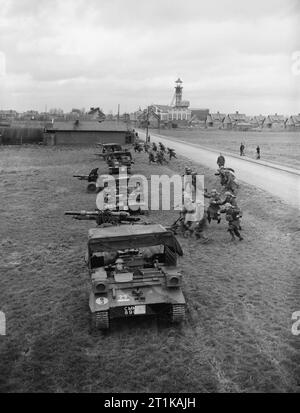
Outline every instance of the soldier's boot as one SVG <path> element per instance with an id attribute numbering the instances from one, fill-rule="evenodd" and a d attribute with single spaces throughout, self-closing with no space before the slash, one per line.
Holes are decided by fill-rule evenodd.
<path id="1" fill-rule="evenodd" d="M 207 220 L 209 223 L 210 225 L 211 221 L 211 217 L 209 211 L 207 214 Z"/>
<path id="2" fill-rule="evenodd" d="M 221 217 L 219 213 L 217 215 L 217 222 L 219 225 L 221 221 Z"/>

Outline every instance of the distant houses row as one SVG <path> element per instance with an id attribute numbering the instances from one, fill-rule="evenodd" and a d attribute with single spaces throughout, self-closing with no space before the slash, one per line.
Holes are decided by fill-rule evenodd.
<path id="1" fill-rule="evenodd" d="M 265 116 L 261 115 L 253 116 L 247 116 L 238 112 L 231 114 L 222 114 L 218 112 L 216 113 L 212 113 L 207 116 L 205 124 L 207 128 L 230 129 L 244 130 L 259 129 L 265 129 L 280 130 L 284 129 L 291 130 L 300 130 L 300 114 L 287 117 L 278 114 Z"/>
<path id="2" fill-rule="evenodd" d="M 186 127 L 190 126 L 215 129 L 234 130 L 258 130 L 262 129 L 271 130 L 281 130 L 300 131 L 300 114 L 296 115 L 286 116 L 277 114 L 264 116 L 264 115 L 249 116 L 238 112 L 231 114 L 219 113 L 209 113 L 209 109 L 194 109 L 182 110 L 166 107 L 167 109 L 161 105 L 154 105 L 143 111 L 141 110 L 130 114 L 130 121 L 137 127 L 145 127 L 147 123 L 150 128 L 167 128 Z"/>

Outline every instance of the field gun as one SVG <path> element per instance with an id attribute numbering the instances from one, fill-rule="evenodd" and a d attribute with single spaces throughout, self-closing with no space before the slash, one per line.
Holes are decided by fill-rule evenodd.
<path id="1" fill-rule="evenodd" d="M 96 211 L 88 211 L 82 210 L 84 211 L 65 211 L 65 215 L 69 216 L 73 216 L 73 219 L 80 220 L 91 220 L 96 221 L 97 225 L 110 224 L 115 225 L 120 224 L 123 222 L 129 223 L 133 223 L 138 222 L 141 218 L 131 216 L 128 212 L 124 211 L 117 211 L 119 212 L 105 210 L 107 211 L 94 210 Z"/>
<path id="2" fill-rule="evenodd" d="M 96 183 L 99 175 L 98 172 L 98 168 L 95 168 L 90 171 L 89 175 L 73 175 L 73 177 L 78 179 L 82 181 L 88 181 L 87 191 L 90 192 L 97 192 L 97 190 Z"/>

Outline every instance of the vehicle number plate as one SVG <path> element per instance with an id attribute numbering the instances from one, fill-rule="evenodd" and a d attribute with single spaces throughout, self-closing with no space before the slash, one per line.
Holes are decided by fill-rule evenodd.
<path id="1" fill-rule="evenodd" d="M 146 314 L 146 305 L 140 305 L 138 306 L 130 306 L 124 307 L 125 315 L 135 315 Z"/>

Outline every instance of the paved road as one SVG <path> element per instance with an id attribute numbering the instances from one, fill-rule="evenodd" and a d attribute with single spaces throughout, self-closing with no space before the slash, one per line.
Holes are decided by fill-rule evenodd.
<path id="1" fill-rule="evenodd" d="M 243 181 L 262 189 L 278 197 L 290 205 L 300 209 L 300 171 L 295 169 L 262 161 L 258 161 L 239 157 L 225 152 L 221 152 L 225 155 L 226 161 L 226 165 L 232 167 L 236 172 L 236 176 L 239 181 Z M 156 142 L 160 141 L 167 146 L 174 148 L 176 152 L 202 165 L 216 170 L 217 166 L 216 161 L 219 151 L 202 147 L 196 144 L 187 143 L 170 137 L 166 137 L 161 135 L 150 133 L 151 140 Z M 139 136 L 145 140 L 145 131 L 138 130 Z"/>

